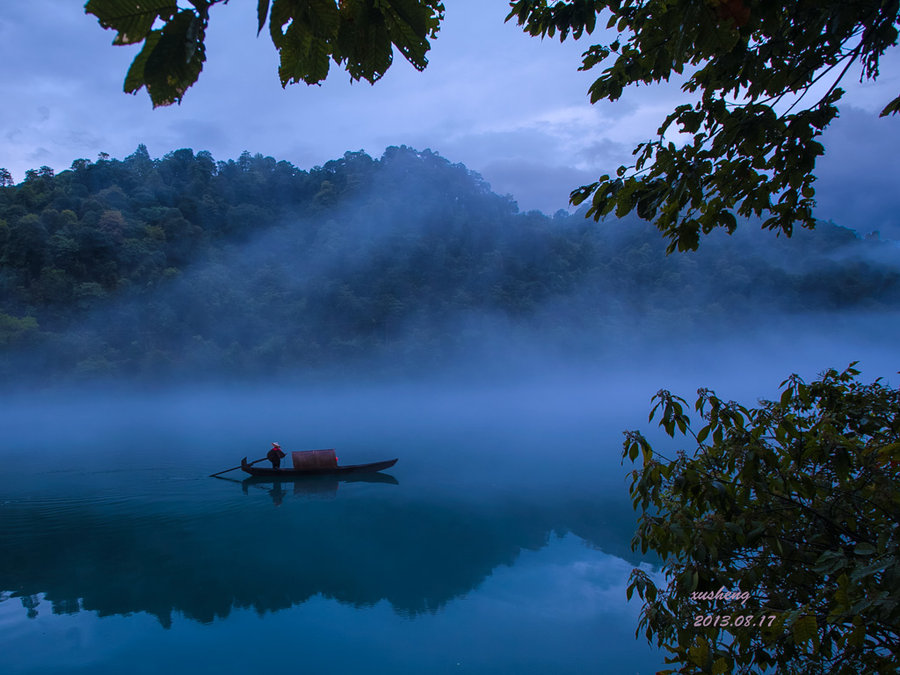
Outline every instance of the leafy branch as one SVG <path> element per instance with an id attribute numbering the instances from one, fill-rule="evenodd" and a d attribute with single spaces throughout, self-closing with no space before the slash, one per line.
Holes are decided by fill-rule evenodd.
<path id="1" fill-rule="evenodd" d="M 697 444 L 691 456 L 681 450 L 674 461 L 661 463 L 652 447 L 635 432 L 627 433 L 622 455 L 633 461 L 643 454 L 643 466 L 633 471 L 631 495 L 640 515 L 633 547 L 656 552 L 664 562 L 665 586 L 660 587 L 640 569 L 633 572 L 627 595 L 637 591 L 644 603 L 638 630 L 667 650 L 678 673 L 751 672 L 767 668 L 788 672 L 890 672 L 900 651 L 897 639 L 900 611 L 894 590 L 900 582 L 898 460 L 900 456 L 900 391 L 880 383 L 862 384 L 853 363 L 843 373 L 831 369 L 809 385 L 794 375 L 783 382 L 778 401 L 762 401 L 755 410 L 724 402 L 708 390 L 700 390 L 695 408 L 707 424 L 695 434 L 684 411 L 685 401 L 664 390 L 655 395 L 651 418 L 661 410 L 660 425 L 670 437 L 682 436 Z M 690 594 L 724 587 L 751 592 L 748 611 L 772 613 L 778 617 L 771 630 L 749 633 L 736 627 L 692 627 L 691 619 L 710 610 Z"/>
<path id="2" fill-rule="evenodd" d="M 331 60 L 347 70 L 353 80 L 365 79 L 372 84 L 382 77 L 392 63 L 394 47 L 419 71 L 426 67 L 430 39 L 436 36 L 444 14 L 444 4 L 438 0 L 314 0 L 300 3 L 289 0 L 257 0 L 258 35 L 268 21 L 272 41 L 280 56 L 279 77 L 283 86 L 297 82 L 317 84 L 327 77 Z M 174 0 L 88 0 L 84 11 L 97 17 L 101 26 L 118 31 L 113 45 L 144 43 L 126 75 L 124 89 L 129 94 L 146 88 L 154 107 L 180 102 L 187 91 L 198 79 L 205 59 L 205 38 L 211 7 L 227 0 L 190 0 L 190 8 L 180 8 Z"/>
<path id="3" fill-rule="evenodd" d="M 733 233 L 739 217 L 761 216 L 764 228 L 790 236 L 795 226 L 814 228 L 815 163 L 825 150 L 816 139 L 838 114 L 837 103 L 845 93 L 837 86 L 855 61 L 863 61 L 861 79 L 876 79 L 881 55 L 897 43 L 900 2 L 865 0 L 848 5 L 840 0 L 810 3 L 793 0 L 771 4 L 750 0 L 572 0 L 550 4 L 544 0 L 513 1 L 507 20 L 515 19 L 530 35 L 566 38 L 593 33 L 601 14 L 608 15 L 607 28 L 615 31 L 614 40 L 589 47 L 584 53 L 581 70 L 606 66 L 589 90 L 591 102 L 617 100 L 630 85 L 660 83 L 693 68 L 682 89 L 700 95 L 696 104 L 679 106 L 664 120 L 656 140 L 638 145 L 635 162 L 571 192 L 570 200 L 575 206 L 588 201 L 588 216 L 598 220 L 612 213 L 620 217 L 632 212 L 653 223 L 669 241 L 668 252 L 697 249 L 701 236 L 721 227 Z M 794 112 L 812 86 L 843 62 L 844 68 L 823 96 L 805 109 Z M 674 123 L 694 138 L 680 146 L 664 140 L 665 131 Z M 774 109 L 786 95 L 800 93 L 784 113 Z M 900 97 L 885 106 L 881 116 L 900 111 Z"/>

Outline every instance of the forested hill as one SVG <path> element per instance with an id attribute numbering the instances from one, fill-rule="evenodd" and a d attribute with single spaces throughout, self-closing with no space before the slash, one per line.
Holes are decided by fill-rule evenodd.
<path id="1" fill-rule="evenodd" d="M 216 162 L 209 153 L 182 149 L 153 160 L 143 145 L 125 159 L 75 160 L 71 169 L 55 175 L 48 167 L 29 172 L 24 183 L 0 186 L 0 369 L 5 377 L 29 373 L 71 377 L 101 374 L 152 375 L 215 373 L 259 375 L 378 359 L 401 368 L 441 359 L 510 330 L 529 332 L 548 343 L 602 343 L 638 321 L 646 331 L 747 320 L 758 312 L 892 311 L 900 307 L 900 271 L 895 243 L 859 238 L 855 232 L 827 223 L 786 242 L 745 223 L 735 236 L 708 237 L 698 253 L 666 256 L 659 234 L 636 221 L 595 223 L 577 215 L 520 213 L 511 198 L 499 196 L 476 174 L 429 151 L 390 147 L 378 161 L 359 151 L 306 172 L 273 158 L 243 153 L 239 159 Z"/>

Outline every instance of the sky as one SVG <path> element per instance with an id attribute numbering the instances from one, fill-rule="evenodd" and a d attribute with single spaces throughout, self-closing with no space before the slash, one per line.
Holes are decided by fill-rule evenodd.
<path id="1" fill-rule="evenodd" d="M 153 110 L 147 93 L 124 94 L 121 85 L 137 47 L 112 47 L 113 32 L 101 29 L 94 16 L 85 15 L 81 0 L 32 0 L 2 3 L 0 15 L 0 162 L 19 183 L 28 169 L 47 165 L 60 172 L 78 158 L 96 159 L 100 151 L 122 159 L 143 142 L 155 158 L 182 147 L 210 151 L 217 160 L 235 158 L 243 151 L 273 156 L 306 170 L 360 149 L 378 158 L 386 146 L 403 145 L 433 150 L 482 174 L 497 193 L 513 195 L 522 210 L 538 209 L 548 213 L 567 206 L 568 192 L 629 161 L 634 145 L 651 137 L 672 107 L 688 100 L 676 82 L 635 88 L 616 101 L 591 105 L 586 91 L 598 73 L 579 72 L 580 56 L 591 42 L 533 38 L 505 19 L 507 0 L 447 0 L 446 19 L 430 53 L 428 69 L 419 73 L 397 53 L 392 67 L 377 85 L 350 82 L 348 74 L 334 66 L 323 86 L 292 85 L 283 90 L 277 77 L 277 54 L 265 29 L 257 38 L 254 0 L 236 0 L 212 8 L 207 38 L 207 60 L 198 82 L 187 93 L 182 104 Z M 825 134 L 826 156 L 818 162 L 818 217 L 865 232 L 880 230 L 883 236 L 900 239 L 900 115 L 880 120 L 876 113 L 900 91 L 900 55 L 896 49 L 884 59 L 878 82 L 861 85 L 851 70 L 844 85 L 848 92 L 840 117 Z"/>

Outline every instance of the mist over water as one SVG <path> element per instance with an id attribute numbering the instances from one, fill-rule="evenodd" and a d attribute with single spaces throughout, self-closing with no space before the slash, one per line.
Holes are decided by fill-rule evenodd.
<path id="1" fill-rule="evenodd" d="M 651 649 L 633 646 L 630 635 L 637 611 L 621 602 L 629 569 L 640 562 L 628 549 L 632 529 L 615 452 L 596 452 L 613 434 L 609 417 L 598 416 L 592 403 L 596 390 L 584 384 L 563 394 L 549 381 L 520 380 L 487 386 L 450 385 L 444 382 L 337 384 L 299 389 L 295 386 L 195 388 L 147 392 L 63 390 L 15 397 L 0 421 L 5 431 L 0 537 L 13 554 L 0 563 L 0 619 L 11 672 L 99 672 L 135 662 L 135 672 L 148 672 L 146 663 L 179 670 L 203 663 L 223 672 L 239 672 L 258 660 L 255 645 L 268 644 L 269 659 L 284 666 L 302 648 L 306 665 L 344 672 L 580 672 L 602 659 L 648 672 L 660 662 Z M 400 457 L 390 473 L 396 483 L 314 482 L 280 486 L 207 478 L 207 474 L 264 454 L 272 439 L 289 449 L 335 447 L 343 464 Z M 225 656 L 222 644 L 254 645 Z M 52 641 L 50 650 L 36 649 L 43 638 Z"/>
<path id="2" fill-rule="evenodd" d="M 628 574 L 635 565 L 654 570 L 660 561 L 630 550 L 636 519 L 627 490 L 630 464 L 621 462 L 622 431 L 638 429 L 664 454 L 682 447 L 646 421 L 651 397 L 663 387 L 691 402 L 699 386 L 749 406 L 778 395 L 779 383 L 794 372 L 807 380 L 858 360 L 863 379 L 897 383 L 900 284 L 895 243 L 867 240 L 834 225 L 790 243 L 743 229 L 733 238 L 711 236 L 696 254 L 665 257 L 657 234 L 633 223 L 587 224 L 578 217 L 523 214 L 460 165 L 406 148 L 386 153 L 380 164 L 359 152 L 308 176 L 259 156 L 225 164 L 185 150 L 159 161 L 143 155 L 78 170 L 66 179 L 97 196 L 82 212 L 40 214 L 51 248 L 76 245 L 65 237 L 122 235 L 133 258 L 109 259 L 101 274 L 121 273 L 111 294 L 98 282 L 75 279 L 85 268 L 5 270 L 0 282 L 18 294 L 0 309 L 7 349 L 0 412 L 0 646 L 12 672 L 157 672 L 163 668 L 243 672 L 264 662 L 274 668 L 296 668 L 298 649 L 313 672 L 651 673 L 663 667 L 661 655 L 633 636 L 640 605 L 624 601 Z M 342 465 L 399 458 L 389 472 L 371 480 L 249 481 L 240 470 L 212 479 L 209 474 L 263 457 L 274 440 L 288 450 L 334 448 Z M 118 173 L 146 188 L 155 172 L 196 170 L 199 188 L 220 183 L 245 190 L 256 206 L 183 195 L 180 208 L 147 204 L 103 183 Z M 285 184 L 301 194 L 299 211 L 270 222 L 265 207 Z M 35 214 L 12 223 L 19 233 L 40 233 Z M 54 294 L 72 292 L 75 305 L 63 310 Z"/>
<path id="3" fill-rule="evenodd" d="M 123 161 L 104 161 L 6 190 L 3 196 L 10 224 L 5 267 L 0 272 L 0 370 L 9 386 L 40 387 L 59 382 L 86 383 L 104 379 L 176 384 L 216 383 L 224 379 L 271 383 L 395 378 L 424 379 L 435 373 L 497 378 L 583 368 L 581 364 L 650 364 L 657 354 L 690 363 L 738 337 L 744 342 L 785 340 L 772 350 L 791 349 L 793 339 L 822 341 L 818 333 L 850 333 L 870 317 L 895 317 L 900 305 L 900 256 L 895 242 L 872 239 L 828 222 L 787 240 L 759 230 L 759 222 L 742 222 L 733 237 L 718 232 L 705 237 L 698 252 L 665 256 L 665 242 L 651 226 L 633 219 L 595 223 L 579 215 L 519 213 L 515 203 L 494 193 L 478 175 L 431 152 L 391 147 L 378 161 L 359 151 L 307 172 L 260 155 L 215 163 L 209 154 L 182 149 L 155 161 L 141 148 Z M 47 206 L 23 216 L 19 201 Z"/>
<path id="4" fill-rule="evenodd" d="M 641 428 L 660 450 L 674 445 L 646 422 L 650 396 L 664 387 L 690 400 L 697 387 L 712 387 L 722 396 L 748 404 L 777 394 L 779 382 L 793 371 L 810 380 L 821 370 L 859 360 L 865 378 L 897 379 L 892 317 L 859 315 L 792 326 L 789 317 L 774 317 L 756 330 L 709 343 L 637 338 L 619 353 L 568 359 L 553 349 L 543 359 L 537 340 L 524 349 L 469 352 L 455 367 L 409 376 L 293 377 L 265 384 L 230 381 L 160 386 L 111 380 L 90 385 L 18 390 L 6 396 L 0 417 L 4 471 L 0 479 L 0 538 L 9 554 L 0 566 L 2 645 L 13 673 L 111 671 L 126 664 L 136 672 L 211 666 L 222 672 L 240 672 L 258 662 L 257 645 L 267 645 L 272 665 L 285 668 L 302 648 L 307 665 L 340 672 L 486 672 L 507 673 L 656 672 L 663 658 L 633 634 L 639 606 L 623 599 L 631 566 L 659 564 L 629 550 L 635 525 L 621 453 L 622 430 Z M 288 450 L 333 447 L 344 465 L 399 457 L 386 483 L 243 484 L 238 471 L 217 480 L 206 475 L 260 457 L 276 439 Z M 226 654 L 222 644 L 244 645 Z"/>
<path id="5" fill-rule="evenodd" d="M 417 377 L 363 370 L 356 378 L 327 372 L 288 376 L 268 383 L 227 378 L 214 382 L 151 385 L 111 379 L 78 386 L 21 388 L 6 393 L 0 414 L 7 479 L 19 473 L 97 469 L 148 470 L 166 466 L 177 475 L 194 476 L 235 465 L 243 455 L 256 460 L 275 439 L 288 449 L 336 448 L 343 463 L 361 463 L 394 457 L 404 448 L 400 471 L 415 478 L 441 476 L 441 480 L 504 485 L 505 489 L 534 488 L 533 477 L 537 471 L 543 484 L 575 480 L 621 490 L 624 469 L 619 465 L 622 430 L 639 429 L 652 436 L 655 430 L 645 421 L 652 395 L 664 388 L 691 401 L 698 387 L 712 388 L 721 396 L 751 406 L 760 398 L 776 398 L 780 381 L 795 372 L 808 381 L 827 368 L 842 369 L 856 360 L 865 378 L 897 383 L 898 356 L 893 337 L 900 326 L 898 315 L 856 313 L 797 318 L 777 314 L 731 336 L 725 327 L 704 342 L 691 342 L 674 332 L 667 340 L 635 330 L 632 340 L 616 353 L 606 350 L 566 357 L 552 344 L 544 349 L 533 334 L 528 340 L 500 335 L 459 357 L 456 364 L 429 371 L 420 368 Z M 499 472 L 480 470 L 485 464 L 502 467 Z M 4 489 L 14 490 L 19 481 L 13 479 Z"/>
<path id="6" fill-rule="evenodd" d="M 330 380 L 144 388 L 122 383 L 17 392 L 7 397 L 1 415 L 4 471 L 0 479 L 0 536 L 8 553 L 0 565 L 0 638 L 11 672 L 109 672 L 126 664 L 136 672 L 210 666 L 222 672 L 241 672 L 259 662 L 258 645 L 267 645 L 270 663 L 286 667 L 302 648 L 306 665 L 341 672 L 626 672 L 651 673 L 662 667 L 662 657 L 633 635 L 639 607 L 623 600 L 630 567 L 658 564 L 629 550 L 635 521 L 621 458 L 621 431 L 638 427 L 661 449 L 673 444 L 646 423 L 650 395 L 663 386 L 689 399 L 697 386 L 712 386 L 723 396 L 751 404 L 759 397 L 775 397 L 780 380 L 795 371 L 806 377 L 859 358 L 865 379 L 893 376 L 896 353 L 883 317 L 856 318 L 849 326 L 833 321 L 792 333 L 760 332 L 717 344 L 637 343 L 619 359 L 599 358 L 566 363 L 557 355 L 538 368 L 532 354 L 519 371 L 462 361 L 456 370 L 410 378 Z M 206 475 L 235 465 L 241 457 L 260 458 L 274 439 L 288 449 L 335 447 L 342 464 L 400 458 L 386 483 L 326 481 L 283 485 L 242 483 L 239 471 L 214 480 Z"/>

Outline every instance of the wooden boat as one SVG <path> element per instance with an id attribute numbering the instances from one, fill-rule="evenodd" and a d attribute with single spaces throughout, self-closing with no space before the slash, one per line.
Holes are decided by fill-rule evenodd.
<path id="1" fill-rule="evenodd" d="M 349 465 L 340 465 L 296 468 L 282 468 L 276 469 L 269 467 L 255 467 L 248 463 L 246 457 L 241 460 L 241 469 L 252 476 L 258 477 L 285 478 L 308 476 L 346 475 L 372 473 L 383 471 L 395 465 L 398 459 L 394 459 L 365 464 Z"/>

